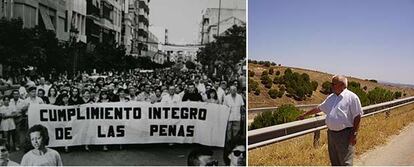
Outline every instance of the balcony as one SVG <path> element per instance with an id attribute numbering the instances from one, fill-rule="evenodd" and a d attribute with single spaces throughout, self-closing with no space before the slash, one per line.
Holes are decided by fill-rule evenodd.
<path id="1" fill-rule="evenodd" d="M 140 22 L 138 27 L 139 29 L 143 29 L 144 31 L 148 31 L 148 25 L 147 27 L 144 23 Z"/>
<path id="2" fill-rule="evenodd" d="M 145 10 L 141 8 L 139 10 L 139 15 L 143 15 L 146 19 L 147 18 L 149 17 L 147 12 L 145 12 Z"/>

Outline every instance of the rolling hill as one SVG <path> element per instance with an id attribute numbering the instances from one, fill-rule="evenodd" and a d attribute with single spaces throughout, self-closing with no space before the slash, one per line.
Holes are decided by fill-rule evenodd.
<path id="1" fill-rule="evenodd" d="M 254 77 L 248 77 L 259 83 L 259 88 L 261 91 L 260 95 L 255 95 L 253 91 L 248 93 L 248 108 L 269 107 L 275 107 L 279 106 L 283 104 L 293 104 L 297 105 L 302 104 L 317 104 L 322 102 L 328 96 L 320 92 L 323 82 L 327 81 L 331 81 L 333 74 L 311 70 L 293 67 L 277 66 L 273 66 L 267 67 L 263 65 L 250 63 L 249 62 L 248 67 L 249 71 L 254 71 Z M 318 82 L 317 90 L 313 92 L 312 96 L 302 101 L 298 101 L 292 98 L 286 96 L 286 92 L 281 98 L 272 99 L 268 93 L 269 89 L 264 87 L 265 86 L 259 82 L 261 82 L 260 78 L 263 71 L 268 69 L 273 68 L 275 72 L 279 70 L 282 76 L 284 72 L 287 68 L 291 68 L 293 72 L 304 73 L 309 74 L 310 80 Z M 414 96 L 414 88 L 410 88 L 405 86 L 400 86 L 378 83 L 372 82 L 367 79 L 363 79 L 347 76 L 349 82 L 353 81 L 361 83 L 361 87 L 367 86 L 367 92 L 377 87 L 387 89 L 393 92 L 398 91 L 403 92 L 401 93 L 407 95 L 402 97 Z M 278 85 L 273 84 L 272 88 L 277 88 Z M 273 79 L 276 75 L 274 74 L 270 77 Z"/>

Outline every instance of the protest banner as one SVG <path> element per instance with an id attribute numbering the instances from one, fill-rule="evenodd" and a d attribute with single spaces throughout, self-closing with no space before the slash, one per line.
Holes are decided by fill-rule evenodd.
<path id="1" fill-rule="evenodd" d="M 173 104 L 161 103 L 157 103 L 153 104 L 144 102 L 117 102 L 113 103 L 98 103 L 86 104 L 75 106 L 58 106 L 43 104 L 31 104 L 28 111 L 29 121 L 29 126 L 40 124 L 48 128 L 50 138 L 49 147 L 83 145 L 106 144 L 134 144 L 157 143 L 196 143 L 209 146 L 214 146 L 223 147 L 224 144 L 227 122 L 230 110 L 227 106 L 209 103 L 193 102 L 185 102 Z"/>

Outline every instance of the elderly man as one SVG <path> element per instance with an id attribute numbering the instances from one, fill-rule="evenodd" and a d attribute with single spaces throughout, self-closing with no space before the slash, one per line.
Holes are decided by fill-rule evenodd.
<path id="1" fill-rule="evenodd" d="M 227 127 L 227 132 L 226 137 L 227 137 L 226 141 L 230 140 L 237 135 L 239 135 L 241 128 L 241 108 L 245 105 L 243 99 L 241 95 L 237 93 L 237 89 L 236 86 L 232 85 L 231 87 L 230 85 L 230 94 L 224 97 L 224 100 L 223 105 L 229 106 L 230 110 L 230 114 Z"/>
<path id="2" fill-rule="evenodd" d="M 355 149 L 356 139 L 358 132 L 360 120 L 363 113 L 360 101 L 357 95 L 347 89 L 347 79 L 343 76 L 336 75 L 332 79 L 332 89 L 333 93 L 326 98 L 326 100 L 315 108 L 301 115 L 298 119 L 302 119 L 306 116 L 318 113 L 322 111 L 326 114 L 326 124 L 328 128 L 328 146 L 330 161 L 333 166 L 352 166 Z"/>
<path id="3" fill-rule="evenodd" d="M 179 95 L 175 94 L 175 88 L 176 90 L 175 86 L 169 86 L 168 93 L 167 95 L 162 96 L 162 98 L 161 102 L 164 103 L 176 103 L 181 102 L 181 97 Z"/>

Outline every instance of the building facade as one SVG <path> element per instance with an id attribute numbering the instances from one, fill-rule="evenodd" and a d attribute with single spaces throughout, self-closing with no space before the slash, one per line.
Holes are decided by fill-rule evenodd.
<path id="1" fill-rule="evenodd" d="M 137 0 L 139 1 L 138 4 L 139 9 L 138 13 L 139 15 L 137 21 L 138 25 L 138 37 L 135 41 L 136 44 L 137 42 L 137 49 L 132 51 L 134 54 L 138 54 L 138 56 L 143 56 L 147 55 L 148 47 L 149 28 L 149 4 L 150 0 Z"/>
<path id="2" fill-rule="evenodd" d="M 91 45 L 96 45 L 97 43 L 118 44 L 122 44 L 121 37 L 122 39 L 121 33 L 122 34 L 121 30 L 124 10 L 125 4 L 125 0 L 87 0 L 86 7 L 86 36 L 88 45 L 93 44 Z"/>
<path id="3" fill-rule="evenodd" d="M 200 34 L 199 38 L 201 44 L 204 44 L 209 43 L 215 40 L 214 38 L 217 34 L 222 35 L 223 35 L 225 31 L 232 27 L 234 25 L 245 25 L 246 23 L 246 10 L 244 9 L 240 9 L 220 8 L 222 9 L 216 8 L 207 8 L 204 12 L 202 16 L 202 20 L 200 26 Z M 219 18 L 219 12 L 220 14 L 220 21 Z"/>
<path id="4" fill-rule="evenodd" d="M 55 32 L 58 39 L 62 41 L 66 41 L 69 40 L 69 28 L 67 20 L 66 4 L 66 0 L 0 0 L 0 17 L 5 17 L 9 19 L 14 18 L 21 18 L 23 22 L 23 28 L 32 28 L 36 26 L 42 27 L 48 30 L 51 30 Z"/>
<path id="5" fill-rule="evenodd" d="M 78 32 L 77 37 L 78 42 L 80 42 L 87 43 L 86 32 L 86 0 L 66 0 L 66 5 L 67 23 L 65 24 L 69 25 L 68 30 L 72 29 L 77 31 Z"/>

